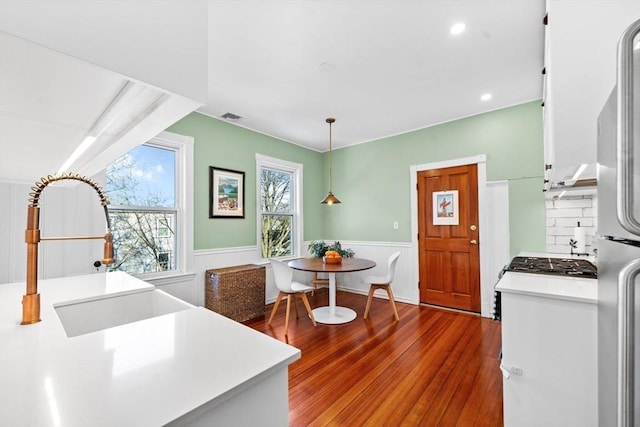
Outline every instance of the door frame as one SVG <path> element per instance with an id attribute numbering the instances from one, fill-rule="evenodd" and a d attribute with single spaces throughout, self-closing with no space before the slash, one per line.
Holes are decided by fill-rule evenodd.
<path id="1" fill-rule="evenodd" d="M 480 277 L 481 316 L 490 318 L 492 314 L 492 294 L 493 284 L 489 278 L 488 271 L 489 259 L 488 242 L 489 242 L 487 217 L 488 211 L 486 192 L 487 186 L 486 163 L 486 154 L 475 156 L 410 166 L 411 212 L 411 243 L 413 256 L 415 292 L 413 299 L 415 304 L 419 304 L 419 266 L 418 227 L 417 186 L 417 174 L 421 171 L 473 164 L 477 164 L 478 192 L 479 238 Z"/>

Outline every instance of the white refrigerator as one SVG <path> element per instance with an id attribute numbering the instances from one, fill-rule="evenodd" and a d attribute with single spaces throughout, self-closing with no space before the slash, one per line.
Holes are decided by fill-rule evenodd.
<path id="1" fill-rule="evenodd" d="M 617 83 L 598 118 L 598 264 L 598 414 L 600 427 L 625 427 L 640 426 L 640 273 L 640 19 L 623 32 L 618 48 Z"/>

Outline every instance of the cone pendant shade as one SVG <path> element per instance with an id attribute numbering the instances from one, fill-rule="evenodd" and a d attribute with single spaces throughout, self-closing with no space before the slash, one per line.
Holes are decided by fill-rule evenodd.
<path id="1" fill-rule="evenodd" d="M 332 205 L 333 204 L 337 204 L 341 203 L 340 200 L 337 199 L 332 192 L 328 192 L 330 193 L 323 199 L 321 203 L 324 204 Z"/>
<path id="2" fill-rule="evenodd" d="M 326 121 L 329 125 L 329 192 L 327 196 L 321 201 L 321 204 L 325 204 L 330 205 L 337 204 L 341 203 L 339 199 L 332 193 L 332 125 L 335 121 L 335 118 L 327 118 Z"/>

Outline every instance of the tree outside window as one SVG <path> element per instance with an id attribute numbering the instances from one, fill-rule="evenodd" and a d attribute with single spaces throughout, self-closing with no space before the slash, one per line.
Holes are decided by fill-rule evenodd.
<path id="1" fill-rule="evenodd" d="M 256 153 L 256 198 L 257 214 L 256 218 L 259 252 L 259 256 L 264 259 L 275 257 L 287 257 L 300 256 L 303 245 L 302 239 L 303 233 L 303 218 L 302 199 L 303 177 L 303 165 L 301 164 L 275 158 Z"/>
<path id="2" fill-rule="evenodd" d="M 125 271 L 131 274 L 152 273 L 176 269 L 176 224 L 178 212 L 176 206 L 176 154 L 174 150 L 146 144 L 134 149 L 107 167 L 106 187 L 110 202 L 109 213 L 114 241 L 114 247 L 116 262 L 112 269 Z"/>
<path id="3" fill-rule="evenodd" d="M 269 168 L 264 167 L 260 168 L 260 186 L 261 226 L 262 258 L 287 256 L 294 254 L 293 235 L 292 237 L 294 216 L 292 201 L 292 195 L 293 173 Z"/>

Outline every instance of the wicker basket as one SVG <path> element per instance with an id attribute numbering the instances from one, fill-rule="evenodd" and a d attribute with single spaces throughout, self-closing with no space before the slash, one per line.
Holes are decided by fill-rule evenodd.
<path id="1" fill-rule="evenodd" d="M 209 309 L 239 322 L 243 322 L 257 317 L 264 316 L 265 304 L 265 267 L 260 265 L 249 264 L 230 267 L 207 270 L 205 276 L 205 307 Z"/>

